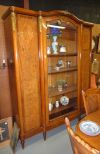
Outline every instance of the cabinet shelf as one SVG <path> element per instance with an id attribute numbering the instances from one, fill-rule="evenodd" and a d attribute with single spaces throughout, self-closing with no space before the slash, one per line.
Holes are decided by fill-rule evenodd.
<path id="1" fill-rule="evenodd" d="M 56 88 L 53 87 L 51 87 L 48 89 L 49 95 L 48 97 L 50 97 L 48 98 L 58 96 L 63 94 L 76 91 L 78 89 L 76 87 L 78 86 L 74 85 L 72 86 L 68 86 L 62 89 L 64 90 L 60 91 L 57 91 L 59 90 L 55 87 Z"/>
<path id="2" fill-rule="evenodd" d="M 49 118 L 50 120 L 60 116 L 62 116 L 76 110 L 77 109 L 77 105 L 76 101 L 77 103 L 77 99 L 75 96 L 74 98 L 72 98 L 69 100 L 69 104 L 65 106 L 64 106 L 60 104 L 59 108 L 56 108 L 56 107 L 51 111 L 49 113 Z"/>
<path id="3" fill-rule="evenodd" d="M 47 54 L 48 57 L 54 57 L 67 56 L 77 56 L 77 53 L 76 52 L 72 53 L 67 53 L 69 52 L 65 53 L 67 52 L 63 53 L 65 52 L 61 53 L 55 54 Z"/>
<path id="4" fill-rule="evenodd" d="M 58 70 L 54 69 L 48 70 L 48 74 L 52 74 L 65 72 L 77 71 L 77 66 L 73 66 L 73 67 L 66 68 L 68 67 L 61 68 Z"/>

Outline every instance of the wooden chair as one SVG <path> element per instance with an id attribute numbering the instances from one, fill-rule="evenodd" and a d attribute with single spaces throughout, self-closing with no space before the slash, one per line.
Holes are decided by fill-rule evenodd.
<path id="1" fill-rule="evenodd" d="M 97 88 L 96 81 L 97 76 L 96 78 L 97 75 L 92 73 L 91 73 L 91 81 L 90 88 Z"/>
<path id="2" fill-rule="evenodd" d="M 88 114 L 93 112 L 99 109 L 100 109 L 100 89 L 96 88 L 91 88 L 87 90 L 84 92 L 82 89 L 82 93 L 84 105 L 86 113 L 87 116 Z"/>
<path id="3" fill-rule="evenodd" d="M 70 125 L 69 119 L 66 117 L 65 120 L 66 128 L 67 128 L 71 143 L 73 151 L 74 154 L 100 154 L 100 152 L 97 150 L 93 148 L 82 140 L 83 139 L 79 139 L 81 138 L 75 134 Z"/>

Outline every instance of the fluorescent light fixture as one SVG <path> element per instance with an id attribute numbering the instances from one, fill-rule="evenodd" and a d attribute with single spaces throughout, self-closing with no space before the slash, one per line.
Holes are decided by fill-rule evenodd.
<path id="1" fill-rule="evenodd" d="M 65 29 L 67 27 L 55 25 L 47 24 L 47 27 L 56 28 L 61 29 Z"/>

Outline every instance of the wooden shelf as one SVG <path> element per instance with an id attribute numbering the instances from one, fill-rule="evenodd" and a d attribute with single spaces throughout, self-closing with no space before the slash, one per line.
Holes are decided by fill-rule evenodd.
<path id="1" fill-rule="evenodd" d="M 48 74 L 52 74 L 65 72 L 77 71 L 77 66 L 73 66 L 73 67 L 66 68 L 68 67 L 61 68 L 58 70 L 54 69 L 48 70 Z"/>
<path id="2" fill-rule="evenodd" d="M 77 53 L 76 52 L 72 53 L 65 52 L 64 54 L 64 52 L 60 53 L 60 52 L 57 54 L 47 54 L 48 57 L 54 57 L 67 56 L 77 56 Z"/>
<path id="3" fill-rule="evenodd" d="M 55 88 L 52 87 L 48 89 L 49 96 L 47 97 L 50 97 L 48 98 L 57 96 L 67 93 L 72 92 L 77 90 L 77 86 L 75 85 L 71 86 L 68 86 L 64 88 L 63 89 L 62 91 L 58 91 L 58 90 L 55 86 Z"/>
<path id="4" fill-rule="evenodd" d="M 76 98 L 72 98 L 69 100 L 69 104 L 64 106 L 60 104 L 59 108 L 54 107 L 54 109 L 53 110 L 49 112 L 49 118 L 50 120 L 55 118 L 69 113 L 75 110 L 76 110 L 77 106 L 77 102 L 76 104 L 77 100 L 77 98 L 75 97 Z"/>

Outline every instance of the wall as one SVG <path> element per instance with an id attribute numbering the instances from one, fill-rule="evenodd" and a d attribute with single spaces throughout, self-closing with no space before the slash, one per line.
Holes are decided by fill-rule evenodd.
<path id="1" fill-rule="evenodd" d="M 16 6 L 23 7 L 23 0 L 0 0 L 0 5 L 12 6 Z"/>
<path id="2" fill-rule="evenodd" d="M 8 70 L 6 56 L 6 51 L 5 42 L 4 33 L 3 20 L 1 18 L 2 14 L 6 11 L 8 7 L 0 6 L 0 119 L 3 118 L 7 117 L 12 115 L 11 104 L 10 94 L 9 83 L 8 74 Z M 2 64 L 3 60 L 6 60 L 6 67 L 4 68 L 3 69 Z"/>
<path id="3" fill-rule="evenodd" d="M 85 0 L 87 1 L 83 0 L 72 0 L 74 1 L 68 0 L 39 0 L 41 1 L 35 0 L 0 0 L 0 4 L 3 5 L 12 5 L 16 6 L 23 7 L 23 3 L 27 3 L 29 2 L 30 9 L 35 10 L 53 10 L 57 9 L 62 10 L 67 10 L 75 15 L 81 19 L 95 23 L 100 23 L 100 1 L 98 0 Z"/>
<path id="4" fill-rule="evenodd" d="M 7 63 L 6 52 L 5 39 L 4 32 L 4 28 L 3 23 L 2 16 L 4 13 L 8 8 L 9 5 L 12 5 L 21 7 L 25 6 L 23 7 L 27 6 L 27 4 L 25 0 L 0 0 L 0 4 L 3 4 L 1 5 L 0 6 L 0 119 L 5 118 L 11 116 L 12 116 L 12 110 L 11 101 L 10 90 L 9 83 L 8 68 Z M 3 60 L 5 60 L 5 64 L 6 66 L 5 68 L 1 67 L 3 66 Z M 8 5 L 8 6 L 6 6 L 4 5 Z"/>
<path id="5" fill-rule="evenodd" d="M 96 23 L 100 23 L 100 1 L 94 0 L 82 0 L 78 1 L 80 0 L 76 0 L 70 1 L 72 0 L 59 0 L 61 1 L 55 0 L 44 0 L 38 1 L 34 0 L 33 2 L 33 0 L 29 0 L 30 4 L 30 9 L 37 10 L 51 10 L 55 9 L 64 10 L 68 10 L 68 11 L 73 13 L 78 17 L 81 19 L 82 19 L 92 22 Z"/>

